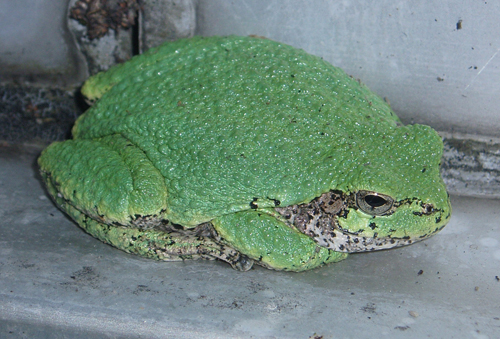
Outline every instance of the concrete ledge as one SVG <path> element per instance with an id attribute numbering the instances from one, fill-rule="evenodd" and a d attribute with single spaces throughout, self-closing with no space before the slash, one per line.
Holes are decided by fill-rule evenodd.
<path id="1" fill-rule="evenodd" d="M 483 197 L 500 198 L 500 138 L 471 135 L 444 133 L 440 133 L 444 139 L 444 152 L 441 173 L 450 193 L 455 194 Z"/>
<path id="2" fill-rule="evenodd" d="M 426 241 L 407 247 L 385 251 L 352 255 L 345 261 L 304 273 L 276 272 L 257 267 L 245 273 L 234 271 L 224 263 L 204 261 L 166 263 L 147 260 L 121 252 L 88 236 L 55 207 L 47 197 L 38 178 L 35 162 L 39 149 L 0 147 L 0 332 L 0 337 L 12 338 L 41 337 L 102 338 L 204 338 L 237 337 L 268 338 L 307 338 L 316 335 L 324 338 L 347 337 L 372 337 L 373 333 L 390 338 L 496 337 L 500 323 L 500 309 L 497 298 L 500 282 L 500 230 L 498 226 L 498 200 L 452 196 L 454 210 L 451 222 L 442 232 Z"/>

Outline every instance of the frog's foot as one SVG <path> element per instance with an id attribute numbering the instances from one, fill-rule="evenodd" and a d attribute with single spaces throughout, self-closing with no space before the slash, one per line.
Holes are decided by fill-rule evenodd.
<path id="1" fill-rule="evenodd" d="M 179 244 L 183 244 L 182 250 L 184 251 L 190 247 L 190 256 L 198 256 L 202 258 L 211 260 L 216 259 L 229 263 L 235 269 L 241 271 L 247 271 L 252 268 L 254 261 L 245 255 L 239 252 L 227 245 L 222 244 L 221 239 L 210 222 L 201 224 L 194 228 L 185 228 L 179 225 L 173 224 L 169 222 L 165 222 L 160 226 L 156 228 L 157 231 L 166 233 Z M 180 253 L 170 246 L 168 249 L 164 245 L 159 251 L 165 254 L 165 258 L 158 258 L 164 261 L 170 255 L 177 256 L 186 254 Z M 190 243 L 197 244 L 194 246 L 184 246 Z"/>
<path id="2" fill-rule="evenodd" d="M 212 224 L 223 242 L 230 244 L 233 248 L 254 260 L 260 265 L 277 270 L 302 271 L 321 266 L 327 263 L 340 261 L 345 258 L 347 254 L 334 251 L 320 246 L 310 237 L 289 226 L 281 216 L 272 209 L 259 209 L 246 211 L 225 215 L 212 220 Z"/>
<path id="3" fill-rule="evenodd" d="M 239 257 L 236 261 L 230 262 L 228 263 L 235 269 L 239 271 L 247 271 L 253 267 L 254 261 L 245 255 L 244 255 L 240 253 Z"/>

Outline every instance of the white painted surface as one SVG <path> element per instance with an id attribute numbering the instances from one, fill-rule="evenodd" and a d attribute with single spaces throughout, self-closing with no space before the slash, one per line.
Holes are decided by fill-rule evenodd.
<path id="1" fill-rule="evenodd" d="M 13 77 L 19 77 L 24 80 L 48 79 L 58 85 L 65 85 L 73 82 L 78 74 L 78 58 L 75 45 L 66 28 L 67 1 L 41 0 L 0 0 L 0 81 L 5 81 Z"/>

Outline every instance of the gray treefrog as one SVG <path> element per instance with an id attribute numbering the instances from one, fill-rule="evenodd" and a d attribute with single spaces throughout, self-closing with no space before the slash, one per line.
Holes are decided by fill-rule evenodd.
<path id="1" fill-rule="evenodd" d="M 77 120 L 72 132 L 74 139 L 51 144 L 38 159 L 41 173 L 50 193 L 57 204 L 91 235 L 125 251 L 156 259 L 173 260 L 202 258 L 223 260 L 240 270 L 249 270 L 254 262 L 276 270 L 303 271 L 345 258 L 349 252 L 371 251 L 409 244 L 427 238 L 442 229 L 450 218 L 451 208 L 448 194 L 439 172 L 443 141 L 431 127 L 420 125 L 403 126 L 388 104 L 358 81 L 318 57 L 284 44 L 261 38 L 229 36 L 225 37 L 197 37 L 164 44 L 87 80 L 81 92 L 95 104 Z"/>

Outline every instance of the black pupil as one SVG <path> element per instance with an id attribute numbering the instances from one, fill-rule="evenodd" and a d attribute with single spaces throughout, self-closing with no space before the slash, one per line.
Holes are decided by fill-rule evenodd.
<path id="1" fill-rule="evenodd" d="M 375 195 L 368 195 L 364 197 L 365 201 L 365 202 L 373 208 L 380 207 L 386 204 L 387 202 L 385 199 L 379 196 Z"/>

